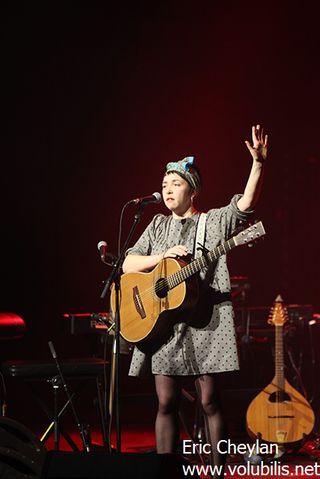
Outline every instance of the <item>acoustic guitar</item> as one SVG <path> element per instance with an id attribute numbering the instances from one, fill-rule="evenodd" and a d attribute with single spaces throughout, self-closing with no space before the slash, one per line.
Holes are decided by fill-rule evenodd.
<path id="1" fill-rule="evenodd" d="M 268 323 L 275 325 L 275 375 L 271 383 L 260 393 L 253 399 L 248 408 L 246 418 L 248 432 L 251 436 L 269 442 L 276 443 L 283 445 L 300 441 L 312 431 L 315 421 L 315 415 L 308 401 L 294 388 L 289 383 L 285 378 L 284 369 L 283 327 L 288 318 L 287 311 L 283 304 L 280 294 L 276 299 L 269 318 Z"/>
<path id="2" fill-rule="evenodd" d="M 151 272 L 125 273 L 120 277 L 120 332 L 123 338 L 132 343 L 136 343 L 140 349 L 149 352 L 156 350 L 168 336 L 174 324 L 185 319 L 185 315 L 181 316 L 181 312 L 194 307 L 198 300 L 198 288 L 197 273 L 236 246 L 249 244 L 265 235 L 265 231 L 261 221 L 252 225 L 218 246 L 211 251 L 207 251 L 202 255 L 188 264 L 180 259 L 167 258 L 161 261 Z M 111 309 L 114 317 L 116 300 L 115 285 L 111 289 Z"/>

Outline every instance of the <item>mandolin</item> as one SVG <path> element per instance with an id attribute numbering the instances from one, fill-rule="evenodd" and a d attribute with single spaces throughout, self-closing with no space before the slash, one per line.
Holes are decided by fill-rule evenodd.
<path id="1" fill-rule="evenodd" d="M 287 311 L 283 304 L 280 294 L 276 299 L 270 313 L 268 323 L 275 325 L 275 375 L 271 383 L 253 399 L 248 408 L 246 416 L 247 429 L 250 436 L 257 437 L 265 441 L 275 443 L 284 444 L 297 442 L 301 440 L 312 431 L 315 421 L 315 415 L 309 403 L 302 394 L 292 387 L 285 378 L 284 369 L 283 327 L 288 318 Z"/>
<path id="2" fill-rule="evenodd" d="M 198 283 L 196 274 L 236 246 L 250 244 L 266 234 L 261 221 L 252 225 L 210 251 L 206 252 L 201 256 L 188 264 L 180 259 L 167 258 L 161 261 L 151 272 L 125 273 L 120 277 L 120 333 L 125 340 L 136 344 L 142 350 L 149 352 L 156 350 L 168 336 L 174 324 L 181 321 L 181 313 L 195 306 L 198 300 Z M 111 309 L 114 316 L 115 310 L 115 285 L 111 289 Z M 186 321 L 186 315 L 183 315 L 183 321 Z"/>

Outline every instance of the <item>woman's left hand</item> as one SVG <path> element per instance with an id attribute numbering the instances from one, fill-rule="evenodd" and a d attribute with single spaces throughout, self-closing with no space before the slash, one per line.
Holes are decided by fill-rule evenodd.
<path id="1" fill-rule="evenodd" d="M 268 135 L 264 133 L 263 127 L 262 129 L 260 125 L 252 126 L 252 145 L 249 141 L 245 141 L 245 143 L 252 156 L 253 160 L 263 163 L 267 157 L 268 139 Z"/>

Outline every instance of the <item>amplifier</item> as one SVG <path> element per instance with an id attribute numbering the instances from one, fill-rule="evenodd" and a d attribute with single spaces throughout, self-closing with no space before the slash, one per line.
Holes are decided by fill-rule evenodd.
<path id="1" fill-rule="evenodd" d="M 71 314 L 67 313 L 63 315 L 65 321 L 64 325 L 66 332 L 72 335 L 94 333 L 98 333 L 108 331 L 113 331 L 113 323 L 111 313 L 105 312 L 100 313 L 83 313 Z"/>

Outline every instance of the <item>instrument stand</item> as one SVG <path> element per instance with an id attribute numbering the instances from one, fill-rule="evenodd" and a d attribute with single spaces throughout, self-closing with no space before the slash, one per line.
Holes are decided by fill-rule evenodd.
<path id="1" fill-rule="evenodd" d="M 60 435 L 59 422 L 58 400 L 58 397 L 59 389 L 61 385 L 61 381 L 60 377 L 57 375 L 53 377 L 52 377 L 50 381 L 51 384 L 53 388 L 53 395 L 54 399 L 53 408 L 53 419 L 54 439 L 54 450 L 59 450 Z"/>
<path id="2" fill-rule="evenodd" d="M 134 221 L 130 229 L 129 233 L 117 259 L 113 264 L 112 270 L 109 276 L 105 282 L 103 290 L 100 296 L 101 300 L 105 298 L 106 294 L 110 289 L 113 283 L 115 284 L 115 315 L 114 319 L 115 329 L 115 335 L 113 349 L 113 365 L 111 373 L 113 384 L 110 388 L 112 395 L 109 402 L 110 424 L 110 432 L 111 430 L 111 422 L 113 414 L 113 401 L 115 405 L 116 431 L 116 452 L 121 452 L 121 436 L 120 413 L 119 371 L 120 359 L 120 310 L 119 306 L 120 290 L 120 282 L 121 270 L 124 259 L 125 253 L 137 226 L 141 219 L 144 209 L 144 204 L 140 203 L 138 211 L 134 217 Z"/>
<path id="3" fill-rule="evenodd" d="M 87 429 L 80 422 L 77 414 L 70 394 L 61 369 L 53 344 L 50 340 L 48 343 L 51 353 L 56 365 L 58 372 L 58 376 L 54 376 L 51 382 L 53 386 L 54 392 L 54 441 L 55 449 L 57 450 L 59 446 L 59 417 L 57 399 L 59 384 L 60 382 L 63 386 L 65 391 L 73 413 L 83 443 L 84 451 L 90 452 L 90 442 Z"/>

